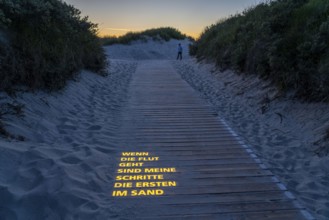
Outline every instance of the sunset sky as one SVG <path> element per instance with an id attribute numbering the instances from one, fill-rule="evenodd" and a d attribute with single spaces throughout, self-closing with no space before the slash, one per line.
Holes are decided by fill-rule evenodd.
<path id="1" fill-rule="evenodd" d="M 100 35 L 122 35 L 130 31 L 140 31 L 151 28 L 164 27 L 173 27 L 178 29 L 184 33 L 194 37 L 196 37 L 202 32 L 205 27 L 215 23 L 219 20 L 233 14 L 234 14 L 265 0 L 63 0 L 81 10 L 84 16 L 88 16 L 92 22 L 99 24 Z"/>

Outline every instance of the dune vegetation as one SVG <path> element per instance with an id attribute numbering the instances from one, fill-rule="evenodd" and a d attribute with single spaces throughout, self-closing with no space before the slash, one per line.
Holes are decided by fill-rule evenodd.
<path id="1" fill-rule="evenodd" d="M 195 55 L 198 59 L 209 59 L 215 61 L 218 66 L 223 69 L 229 68 L 245 74 L 256 74 L 265 79 L 271 80 L 281 91 L 294 91 L 297 97 L 311 101 L 329 101 L 329 1 L 325 0 L 277 0 L 275 1 L 269 1 L 248 9 L 242 13 L 232 16 L 206 28 L 200 37 L 190 49 L 191 55 Z"/>
<path id="2" fill-rule="evenodd" d="M 79 10 L 67 4 L 60 0 L 0 0 L 0 90 L 10 92 L 14 91 L 13 87 L 21 85 L 33 90 L 40 89 L 51 91 L 59 89 L 64 87 L 68 79 L 70 79 L 82 69 L 86 69 L 103 74 L 105 74 L 106 62 L 106 57 L 99 39 L 97 36 L 97 25 L 90 22 L 87 17 L 82 17 Z"/>
<path id="3" fill-rule="evenodd" d="M 113 36 L 106 36 L 102 38 L 102 41 L 103 45 L 124 44 L 130 44 L 131 42 L 140 40 L 145 42 L 150 38 L 153 40 L 161 40 L 168 41 L 172 39 L 182 40 L 189 37 L 183 34 L 178 30 L 174 28 L 170 27 L 161 27 L 163 28 L 159 28 L 149 29 L 144 31 L 138 32 L 128 32 L 128 33 L 124 35 L 119 37 Z"/>

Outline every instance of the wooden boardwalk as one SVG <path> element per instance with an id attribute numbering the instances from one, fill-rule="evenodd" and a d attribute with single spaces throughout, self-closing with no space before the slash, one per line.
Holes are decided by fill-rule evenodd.
<path id="1" fill-rule="evenodd" d="M 117 155 L 118 165 L 113 176 L 117 178 L 113 185 L 112 192 L 113 208 L 117 214 L 112 218 L 125 219 L 243 219 L 262 220 L 267 219 L 290 220 L 313 219 L 296 201 L 293 196 L 261 162 L 252 152 L 211 109 L 209 105 L 175 72 L 169 61 L 142 61 L 139 66 L 130 86 L 128 105 L 122 115 L 122 126 L 120 130 L 121 148 Z M 158 168 L 168 168 L 165 171 Z"/>

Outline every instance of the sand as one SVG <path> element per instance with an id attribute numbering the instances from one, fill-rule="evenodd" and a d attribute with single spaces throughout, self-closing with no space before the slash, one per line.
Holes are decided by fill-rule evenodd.
<path id="1" fill-rule="evenodd" d="M 329 146 L 328 142 L 323 141 L 323 137 L 329 126 L 329 105 L 321 103 L 304 103 L 293 98 L 293 94 L 282 94 L 268 82 L 264 81 L 253 75 L 243 76 L 230 71 L 220 71 L 212 64 L 203 62 L 197 63 L 193 58 L 180 63 L 175 61 L 173 64 L 182 77 L 209 102 L 222 118 L 232 127 L 257 154 L 267 166 L 287 187 L 297 198 L 303 206 L 307 208 L 317 219 L 329 219 L 329 156 L 324 156 L 326 151 L 316 151 L 321 146 Z"/>
<path id="2" fill-rule="evenodd" d="M 125 103 L 129 81 L 137 66 L 136 62 L 111 60 L 110 75 L 106 78 L 87 72 L 82 72 L 79 78 L 75 81 L 71 81 L 66 89 L 58 93 L 48 94 L 40 92 L 34 94 L 28 93 L 19 94 L 15 101 L 25 105 L 24 112 L 25 117 L 19 118 L 12 116 L 5 118 L 6 129 L 13 134 L 24 136 L 28 140 L 24 142 L 10 141 L 0 138 L 0 219 L 29 219 L 33 220 L 58 219 L 109 219 L 109 205 L 106 201 L 111 187 L 112 175 L 109 170 L 115 166 L 114 159 L 111 155 L 115 150 L 115 133 L 119 125 L 120 109 Z"/>
<path id="3" fill-rule="evenodd" d="M 137 66 L 146 61 L 169 60 L 182 77 L 209 102 L 218 113 L 255 151 L 262 160 L 278 177 L 297 198 L 318 220 L 329 219 L 329 157 L 318 157 L 314 152 L 314 142 L 321 140 L 323 132 L 329 125 L 329 106 L 325 104 L 308 104 L 299 102 L 288 95 L 282 96 L 273 87 L 254 76 L 241 77 L 230 71 L 220 72 L 212 64 L 196 63 L 194 59 L 188 56 L 188 41 L 181 42 L 184 47 L 183 61 L 175 61 L 178 41 L 174 40 L 168 42 L 152 42 L 146 43 L 136 42 L 131 45 L 115 45 L 105 48 L 110 61 L 109 76 L 103 77 L 84 71 L 62 91 L 50 94 L 41 92 L 33 93 L 19 93 L 15 99 L 0 93 L 1 102 L 16 102 L 24 105 L 24 117 L 7 116 L 3 119 L 7 130 L 13 134 L 25 136 L 26 141 L 22 142 L 0 138 L 0 219 L 31 219 L 35 220 L 54 219 L 119 219 L 118 210 L 113 210 L 109 193 L 112 188 L 116 161 L 114 156 L 119 150 L 116 143 L 121 142 L 116 135 L 121 123 L 121 114 L 129 95 L 129 84 Z"/>

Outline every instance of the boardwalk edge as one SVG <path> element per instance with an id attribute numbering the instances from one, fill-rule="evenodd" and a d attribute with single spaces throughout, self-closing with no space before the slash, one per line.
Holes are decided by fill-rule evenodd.
<path id="1" fill-rule="evenodd" d="M 224 119 L 219 116 L 218 115 L 219 120 L 228 130 L 234 137 L 242 146 L 249 155 L 258 163 L 260 168 L 266 170 L 264 169 L 269 170 L 267 166 L 263 163 L 262 162 L 254 152 L 252 147 L 248 146 L 241 138 L 228 124 Z M 277 185 L 280 190 L 284 191 L 284 195 L 288 198 L 292 200 L 294 199 L 293 204 L 296 208 L 300 210 L 301 214 L 308 220 L 316 220 L 297 200 L 295 196 L 290 192 L 288 190 L 284 184 L 273 174 L 273 180 Z"/>

